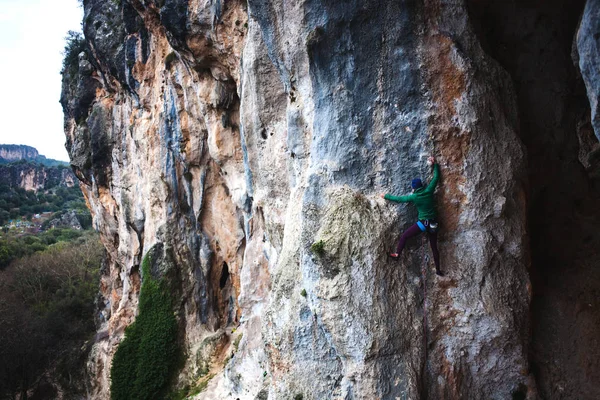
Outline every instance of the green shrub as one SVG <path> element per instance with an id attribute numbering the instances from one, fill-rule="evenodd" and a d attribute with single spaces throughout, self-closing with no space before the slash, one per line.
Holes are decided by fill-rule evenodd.
<path id="1" fill-rule="evenodd" d="M 142 262 L 142 274 L 143 278 L 139 301 L 139 314 L 134 323 L 125 330 L 125 338 L 118 347 L 113 360 L 111 372 L 111 387 L 112 399 L 117 400 L 159 399 L 164 398 L 170 382 L 176 369 L 179 352 L 177 341 L 177 322 L 172 307 L 171 297 L 164 278 L 159 280 L 153 278 L 150 272 L 151 259 L 148 253 Z"/>
<path id="2" fill-rule="evenodd" d="M 64 54 L 62 74 L 67 73 L 73 77 L 78 71 L 79 65 L 79 54 L 86 49 L 85 39 L 81 33 L 74 31 L 68 31 L 67 35 L 65 38 L 66 43 L 64 49 L 63 56 Z"/>
<path id="3" fill-rule="evenodd" d="M 323 240 L 319 240 L 311 245 L 311 251 L 315 254 L 319 256 L 320 256 L 324 255 L 325 251 L 324 246 L 325 248 L 325 243 Z"/>
<path id="4" fill-rule="evenodd" d="M 305 289 L 302 289 L 301 294 L 300 292 L 301 296 L 306 297 L 307 295 L 307 293 Z"/>
<path id="5" fill-rule="evenodd" d="M 61 233 L 55 238 L 59 241 L 67 241 L 65 242 L 71 241 L 78 238 L 82 235 L 82 232 L 71 228 L 65 228 L 61 230 Z"/>
<path id="6" fill-rule="evenodd" d="M 79 212 L 76 214 L 76 218 L 77 218 L 83 230 L 91 229 L 92 227 L 92 218 L 88 210 L 87 212 Z"/>

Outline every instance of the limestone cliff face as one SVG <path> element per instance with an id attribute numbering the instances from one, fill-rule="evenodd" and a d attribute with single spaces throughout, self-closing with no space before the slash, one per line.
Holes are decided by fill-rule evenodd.
<path id="1" fill-rule="evenodd" d="M 126 328 L 135 318 L 140 287 L 142 258 L 151 250 L 161 260 L 176 283 L 177 315 L 187 360 L 177 380 L 180 387 L 203 376 L 213 377 L 198 399 L 380 399 L 536 398 L 537 392 L 528 357 L 530 346 L 530 299 L 526 151 L 519 134 L 518 106 L 510 75 L 483 50 L 464 3 L 432 0 L 335 3 L 317 1 L 191 1 L 85 0 L 84 30 L 89 51 L 80 55 L 78 75 L 64 74 L 62 100 L 69 154 L 108 252 L 108 266 L 102 279 L 99 330 L 90 361 L 93 398 L 109 398 L 111 360 Z M 441 224 L 440 249 L 445 279 L 434 276 L 428 246 L 418 238 L 409 245 L 399 263 L 385 257 L 402 230 L 416 221 L 414 208 L 386 203 L 379 193 L 405 194 L 413 177 L 429 178 L 426 157 L 435 153 L 443 171 L 437 195 Z M 323 253 L 311 251 L 311 244 L 323 241 Z"/>
<path id="2" fill-rule="evenodd" d="M 67 163 L 63 161 L 53 160 L 55 159 L 49 159 L 44 156 L 39 154 L 38 150 L 30 146 L 22 145 L 16 145 L 0 144 L 0 164 L 10 163 L 21 160 L 34 161 L 40 164 L 48 166 L 55 166 L 60 165 L 65 166 Z"/>
<path id="3" fill-rule="evenodd" d="M 29 146 L 21 145 L 0 145 L 0 158 L 7 162 L 22 160 L 33 160 L 39 156 L 38 151 L 34 148 Z"/>
<path id="4" fill-rule="evenodd" d="M 28 190 L 34 191 L 45 190 L 58 186 L 72 187 L 76 184 L 77 180 L 72 171 L 68 168 L 50 167 L 29 163 L 18 163 L 7 165 L 0 165 L 0 183 L 15 187 L 19 187 Z"/>

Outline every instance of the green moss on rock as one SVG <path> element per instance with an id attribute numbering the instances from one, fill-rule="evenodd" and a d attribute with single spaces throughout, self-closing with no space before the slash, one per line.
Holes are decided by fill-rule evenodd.
<path id="1" fill-rule="evenodd" d="M 139 314 L 134 323 L 126 329 L 124 339 L 118 347 L 113 360 L 111 372 L 111 398 L 115 400 L 159 399 L 164 398 L 172 378 L 177 368 L 177 362 L 180 352 L 177 340 L 178 333 L 177 322 L 173 312 L 171 296 L 164 279 L 155 279 L 150 272 L 150 267 L 153 263 L 150 256 L 155 252 L 149 251 L 144 258 L 142 265 L 142 273 L 143 279 L 139 301 Z"/>

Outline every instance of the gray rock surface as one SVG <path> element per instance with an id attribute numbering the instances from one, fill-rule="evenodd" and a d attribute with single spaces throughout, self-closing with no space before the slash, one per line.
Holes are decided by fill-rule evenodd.
<path id="1" fill-rule="evenodd" d="M 82 229 L 81 225 L 74 210 L 71 210 L 61 215 L 60 218 L 55 218 L 49 221 L 47 229 L 58 228 L 70 228 L 80 230 Z"/>
<path id="2" fill-rule="evenodd" d="M 0 164 L 0 182 L 5 185 L 12 187 L 19 187 L 26 190 L 39 191 L 44 191 L 61 186 L 66 187 L 72 187 L 78 182 L 71 169 L 63 167 L 51 167 L 29 162 L 15 163 L 5 165 Z"/>
<path id="3" fill-rule="evenodd" d="M 108 267 L 102 279 L 101 324 L 89 363 L 93 398 L 109 398 L 111 360 L 126 328 L 135 318 L 140 287 L 140 262 L 151 249 L 160 249 L 168 260 L 186 362 L 178 377 L 178 387 L 209 381 L 197 399 L 458 399 L 537 398 L 537 390 L 528 359 L 530 348 L 530 299 L 526 151 L 518 133 L 517 99 L 509 74 L 483 50 L 464 2 L 424 1 L 330 3 L 318 1 L 136 1 L 105 2 L 86 0 L 84 28 L 90 51 L 80 57 L 80 74 L 63 79 L 63 101 L 68 150 L 108 252 Z M 436 278 L 425 240 L 412 240 L 399 263 L 385 257 L 402 230 L 414 223 L 417 213 L 410 206 L 390 204 L 379 198 L 379 193 L 405 194 L 413 177 L 431 178 L 425 160 L 433 153 L 442 165 L 442 179 L 437 192 L 441 226 L 440 249 L 445 278 Z M 323 253 L 310 249 L 321 241 Z"/>
<path id="4" fill-rule="evenodd" d="M 30 146 L 20 145 L 0 145 L 0 159 L 6 162 L 9 162 L 21 160 L 35 160 L 39 155 L 38 150 Z"/>
<path id="5" fill-rule="evenodd" d="M 596 136 L 600 141 L 600 106 L 599 102 L 600 98 L 600 20 L 598 17 L 600 14 L 600 1 L 596 0 L 588 0 L 584 9 L 576 39 L 577 43 L 577 50 L 579 54 L 579 67 L 586 86 L 591 109 L 591 119 Z"/>

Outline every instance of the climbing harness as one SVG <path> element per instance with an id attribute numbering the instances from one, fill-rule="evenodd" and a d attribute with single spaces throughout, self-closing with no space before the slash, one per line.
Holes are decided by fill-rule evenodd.
<path id="1" fill-rule="evenodd" d="M 429 226 L 428 228 L 430 233 L 436 233 L 438 229 L 439 225 L 436 221 L 431 220 L 430 222 L 429 220 Z"/>
<path id="2" fill-rule="evenodd" d="M 437 232 L 439 225 L 436 220 L 418 220 L 416 223 L 422 232 L 426 232 L 427 231 L 431 233 L 433 233 Z"/>

